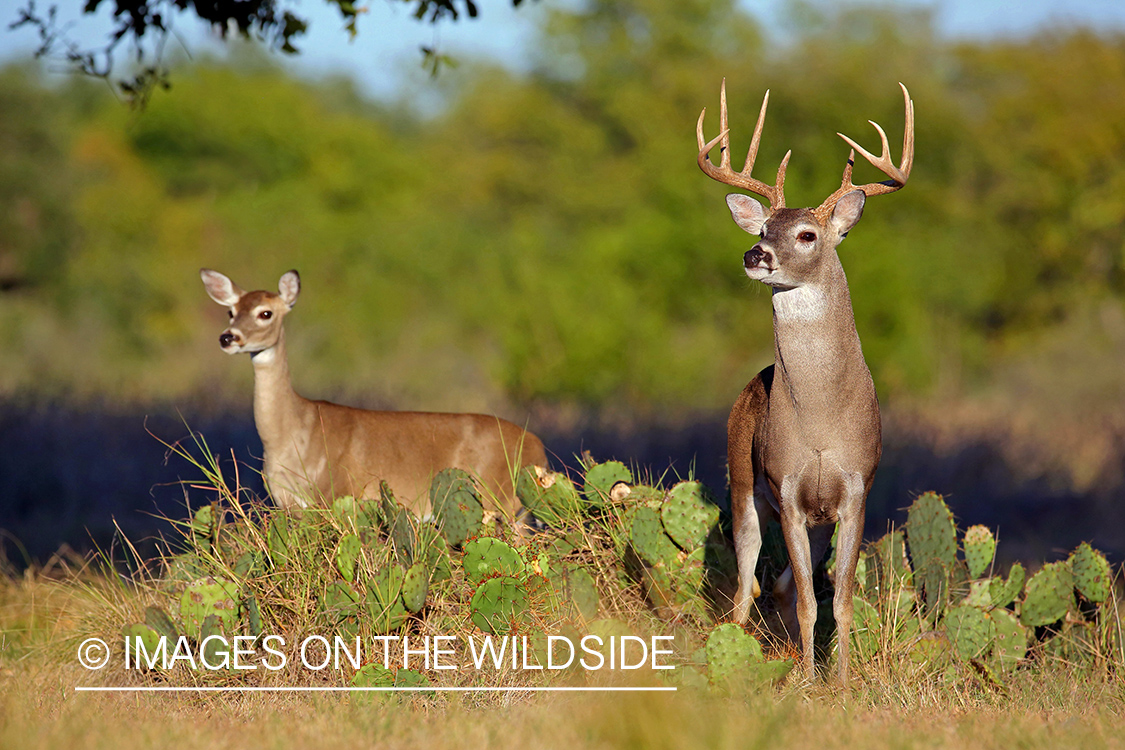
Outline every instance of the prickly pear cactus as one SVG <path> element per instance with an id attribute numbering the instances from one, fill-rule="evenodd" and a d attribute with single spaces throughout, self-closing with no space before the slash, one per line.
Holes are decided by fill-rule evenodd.
<path id="1" fill-rule="evenodd" d="M 945 632 L 955 651 L 960 657 L 967 660 L 977 658 L 985 654 L 992 644 L 993 638 L 993 626 L 991 618 L 982 608 L 968 605 L 959 605 L 949 609 L 944 619 Z"/>
<path id="2" fill-rule="evenodd" d="M 150 655 L 156 654 L 160 644 L 161 634 L 146 624 L 137 623 L 124 627 L 122 632 L 127 640 L 127 647 L 131 653 L 137 653 L 135 644 L 138 637 L 145 652 Z M 166 642 L 166 649 L 170 652 L 175 648 L 175 641 Z M 135 662 L 139 664 L 141 660 L 139 654 Z"/>
<path id="3" fill-rule="evenodd" d="M 181 619 L 190 636 L 198 639 L 203 621 L 210 615 L 217 616 L 226 630 L 231 631 L 238 620 L 239 587 L 234 583 L 222 578 L 207 577 L 193 582 L 187 586 L 181 597 L 180 604 Z"/>
<path id="4" fill-rule="evenodd" d="M 405 606 L 410 612 L 419 613 L 425 605 L 429 584 L 429 573 L 424 563 L 420 562 L 409 567 L 405 573 L 402 585 L 402 598 Z"/>
<path id="5" fill-rule="evenodd" d="M 320 607 L 325 614 L 330 624 L 334 626 L 348 619 L 357 617 L 359 613 L 359 595 L 345 582 L 337 581 L 329 585 L 320 599 Z"/>
<path id="6" fill-rule="evenodd" d="M 991 531 L 983 525 L 975 525 L 966 530 L 963 542 L 964 553 L 970 576 L 974 578 L 980 578 L 990 567 L 994 558 L 996 547 L 996 541 Z"/>
<path id="7" fill-rule="evenodd" d="M 338 544 L 335 557 L 337 568 L 344 579 L 349 582 L 355 581 L 355 567 L 361 551 L 361 542 L 357 536 L 349 533 L 342 536 Z"/>
<path id="8" fill-rule="evenodd" d="M 1064 561 L 1044 565 L 1027 583 L 1024 600 L 1021 605 L 1020 614 L 1021 623 L 1029 627 L 1048 625 L 1062 618 L 1073 605 L 1074 601 L 1073 593 L 1074 579 L 1069 566 Z"/>
<path id="9" fill-rule="evenodd" d="M 596 507 L 604 504 L 610 496 L 610 492 L 617 483 L 624 483 L 630 486 L 633 482 L 633 476 L 629 469 L 622 463 L 618 461 L 609 461 L 589 467 L 586 473 L 583 492 L 588 504 Z"/>
<path id="10" fill-rule="evenodd" d="M 439 529 L 450 545 L 460 545 L 467 539 L 479 532 L 483 521 L 483 509 L 473 480 L 467 472 L 451 468 L 442 471 L 435 475 L 430 488 L 430 497 L 432 512 Z"/>
<path id="11" fill-rule="evenodd" d="M 400 629 L 409 619 L 401 594 L 405 572 L 400 565 L 391 564 L 376 573 L 368 583 L 367 598 L 368 613 L 372 620 L 374 630 L 379 633 L 387 633 Z"/>
<path id="12" fill-rule="evenodd" d="M 517 494 L 523 506 L 542 522 L 553 527 L 557 527 L 581 522 L 583 517 L 582 513 L 584 504 L 570 479 L 562 474 L 532 466 L 528 466 L 521 470 L 517 483 Z"/>
<path id="13" fill-rule="evenodd" d="M 881 631 L 881 621 L 879 613 L 874 606 L 859 596 L 853 596 L 853 630 L 851 635 L 853 644 L 859 657 L 866 660 L 873 658 L 878 651 Z"/>
<path id="14" fill-rule="evenodd" d="M 466 543 L 463 547 L 462 563 L 467 579 L 474 584 L 495 575 L 519 576 L 525 568 L 524 561 L 516 550 L 501 540 L 489 537 L 482 537 Z"/>
<path id="15" fill-rule="evenodd" d="M 708 637 L 704 650 L 707 661 L 708 677 L 713 685 L 725 684 L 747 672 L 753 663 L 764 661 L 761 646 L 757 639 L 747 633 L 738 625 L 731 623 L 725 623 L 713 629 Z"/>
<path id="16" fill-rule="evenodd" d="M 989 613 L 993 621 L 995 639 L 992 656 L 992 661 L 1003 671 L 1011 671 L 1026 656 L 1028 644 L 1028 631 L 1014 614 L 1007 609 L 997 608 Z"/>
<path id="17" fill-rule="evenodd" d="M 484 631 L 504 636 L 517 629 L 526 616 L 528 607 L 528 597 L 526 589 L 519 579 L 511 576 L 497 576 L 486 580 L 478 586 L 471 599 L 470 606 L 470 618 L 477 627 Z"/>
<path id="18" fill-rule="evenodd" d="M 569 602 L 577 613 L 587 622 L 596 619 L 598 615 L 600 600 L 596 584 L 592 575 L 584 568 L 578 565 L 570 564 L 565 564 L 557 574 L 553 575 L 550 579 L 555 590 L 564 600 Z"/>
<path id="19" fill-rule="evenodd" d="M 1102 603 L 1109 597 L 1112 578 L 1110 567 L 1104 555 L 1091 547 L 1088 543 L 1084 542 L 1069 556 L 1069 565 L 1073 575 L 1075 588 L 1089 601 L 1095 603 Z"/>
<path id="20" fill-rule="evenodd" d="M 679 482 L 670 491 L 661 508 L 661 518 L 665 531 L 680 548 L 689 552 L 700 546 L 719 519 L 719 507 L 712 501 L 701 482 Z"/>
<path id="21" fill-rule="evenodd" d="M 990 599 L 993 606 L 998 607 L 1005 607 L 1017 598 L 1023 590 L 1026 574 L 1021 563 L 1017 562 L 1012 565 L 1007 579 L 996 577 L 990 579 L 989 586 Z"/>
<path id="22" fill-rule="evenodd" d="M 176 626 L 169 615 L 163 609 L 156 607 L 150 606 L 145 609 L 145 624 L 157 633 L 158 635 L 166 638 L 170 647 L 174 646 L 179 636 Z"/>
<path id="23" fill-rule="evenodd" d="M 929 612 L 940 612 L 947 597 L 949 573 L 954 569 L 957 559 L 957 538 L 956 529 L 952 515 L 941 496 L 934 493 L 925 493 L 917 498 L 908 510 L 907 540 L 916 576 L 915 585 L 921 584 Z"/>
<path id="24" fill-rule="evenodd" d="M 250 635 L 256 638 L 262 634 L 263 628 L 261 609 L 256 596 L 251 595 L 246 599 L 242 603 L 246 616 L 247 630 Z"/>
<path id="25" fill-rule="evenodd" d="M 204 618 L 201 624 L 199 641 L 202 646 L 201 657 L 205 664 L 213 668 L 217 667 L 222 663 L 225 644 L 221 637 L 224 633 L 223 622 L 217 614 L 211 614 Z M 213 639 L 212 636 L 220 636 Z"/>
<path id="26" fill-rule="evenodd" d="M 659 514 L 651 508 L 642 506 L 633 512 L 630 528 L 630 540 L 634 549 L 641 558 L 651 565 L 663 563 L 669 566 L 676 564 L 679 550 L 665 532 Z"/>

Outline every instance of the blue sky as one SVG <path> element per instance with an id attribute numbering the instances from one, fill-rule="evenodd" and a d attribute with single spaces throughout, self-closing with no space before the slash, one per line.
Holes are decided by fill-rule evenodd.
<path id="1" fill-rule="evenodd" d="M 547 9 L 572 0 L 530 0 L 515 11 L 507 0 L 482 0 L 480 19 L 433 28 L 413 20 L 405 3 L 368 0 L 369 11 L 360 18 L 358 36 L 350 43 L 335 10 L 322 0 L 295 0 L 296 12 L 310 19 L 311 32 L 298 42 L 303 54 L 285 58 L 284 64 L 299 74 L 316 76 L 338 72 L 354 77 L 365 92 L 376 97 L 393 96 L 408 81 L 419 77 L 419 46 L 437 44 L 443 51 L 459 57 L 486 56 L 518 69 L 531 58 L 536 23 Z M 1024 0 L 1017 2 L 1002 0 L 886 0 L 879 5 L 935 8 L 939 31 L 950 37 L 984 37 L 1023 35 L 1046 26 L 1079 25 L 1125 31 L 1125 0 Z M 0 62 L 30 58 L 38 40 L 31 30 L 8 31 L 7 27 L 25 0 L 0 0 Z M 73 38 L 93 44 L 104 37 L 109 26 L 108 13 L 92 18 L 78 15 L 79 0 L 55 0 L 73 9 Z M 184 19 L 176 29 L 190 53 L 197 54 L 216 48 L 205 25 Z M 788 0 L 742 0 L 744 6 L 768 27 L 780 27 Z M 47 7 L 53 0 L 38 0 L 39 8 Z"/>

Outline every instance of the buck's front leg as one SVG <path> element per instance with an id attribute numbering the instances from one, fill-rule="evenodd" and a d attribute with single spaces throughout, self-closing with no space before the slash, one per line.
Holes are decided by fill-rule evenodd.
<path id="1" fill-rule="evenodd" d="M 850 653 L 850 635 L 853 622 L 855 575 L 863 535 L 865 500 L 866 493 L 862 475 L 851 473 L 845 476 L 845 498 L 839 509 L 839 526 L 836 549 L 836 576 L 833 609 L 836 626 L 838 647 L 838 664 L 837 679 L 840 685 L 847 684 Z"/>
<path id="2" fill-rule="evenodd" d="M 799 481 L 787 475 L 781 485 L 781 524 L 790 562 L 788 573 L 790 580 L 778 580 L 781 588 L 795 587 L 795 604 L 802 655 L 802 664 L 806 678 L 812 679 L 815 674 L 813 634 L 817 615 L 817 605 L 813 589 L 813 560 L 806 515 L 800 505 L 797 495 Z"/>

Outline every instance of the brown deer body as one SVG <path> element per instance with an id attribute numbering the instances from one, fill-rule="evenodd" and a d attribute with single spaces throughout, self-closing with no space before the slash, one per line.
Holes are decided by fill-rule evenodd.
<path id="1" fill-rule="evenodd" d="M 514 521 L 520 506 L 513 487 L 513 476 L 524 465 L 548 466 L 543 444 L 535 435 L 506 420 L 479 414 L 373 411 L 306 399 L 292 389 L 287 359 L 283 320 L 296 301 L 301 286 L 295 270 L 282 275 L 277 294 L 265 291 L 244 292 L 221 273 L 203 268 L 200 275 L 211 299 L 229 308 L 230 326 L 219 336 L 222 349 L 228 353 L 250 353 L 255 375 L 254 417 L 264 450 L 264 475 L 270 492 L 279 507 L 293 508 L 322 503 L 339 496 L 377 497 L 381 480 L 387 481 L 398 500 L 420 514 L 429 511 L 428 488 L 435 473 L 450 466 L 468 471 L 480 481 L 486 507 L 501 512 Z"/>
<path id="2" fill-rule="evenodd" d="M 841 134 L 848 143 L 892 179 L 856 187 L 850 182 L 855 151 L 849 157 L 841 187 L 817 209 L 786 209 L 783 188 L 789 153 L 784 157 L 773 187 L 750 177 L 768 104 L 767 91 L 744 169 L 737 173 L 731 170 L 724 81 L 722 96 L 720 136 L 706 144 L 702 133 L 703 113 L 697 128 L 699 166 L 713 179 L 758 193 L 770 201 L 770 209 L 741 194 L 729 194 L 726 200 L 737 225 L 761 239 L 744 255 L 745 273 L 771 287 L 776 360 L 749 383 L 735 403 L 728 422 L 728 459 L 735 544 L 740 579 L 732 617 L 744 623 L 760 589 L 755 576 L 763 524 L 771 517 L 779 517 L 791 564 L 775 583 L 774 593 L 791 637 L 800 641 L 806 677 L 814 676 L 813 630 L 818 609 L 813 590 L 813 571 L 829 544 L 834 523 L 839 525 L 833 610 L 837 627 L 839 682 L 847 681 L 856 564 L 862 540 L 865 502 L 881 455 L 881 428 L 877 397 L 856 330 L 847 281 L 836 248 L 861 217 L 866 198 L 902 188 L 913 162 L 913 106 L 905 87 L 906 129 L 902 167 L 890 162 L 886 136 L 876 124 L 884 147 L 878 159 Z M 718 168 L 709 161 L 709 151 L 721 141 L 723 154 Z"/>

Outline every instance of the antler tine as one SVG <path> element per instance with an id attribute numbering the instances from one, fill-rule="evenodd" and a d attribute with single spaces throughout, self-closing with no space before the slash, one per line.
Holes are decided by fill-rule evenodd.
<path id="1" fill-rule="evenodd" d="M 706 111 L 704 107 L 697 122 L 697 141 L 699 148 L 697 161 L 702 171 L 716 181 L 748 190 L 767 199 L 773 209 L 784 207 L 783 185 L 787 165 L 791 152 L 787 153 L 779 168 L 775 185 L 770 186 L 750 176 L 757 154 L 769 99 L 769 90 L 765 95 L 744 167 L 740 172 L 735 172 L 730 165 L 730 137 L 725 81 L 725 77 L 722 82 L 720 96 L 720 135 L 710 141 L 704 141 L 703 126 Z M 716 144 L 721 144 L 720 163 L 717 167 L 710 161 L 709 154 Z"/>
<path id="2" fill-rule="evenodd" d="M 905 84 L 899 83 L 904 95 L 905 122 L 902 163 L 897 168 L 891 159 L 888 139 L 885 132 L 879 124 L 869 119 L 869 123 L 877 130 L 881 140 L 881 155 L 876 157 L 849 137 L 841 133 L 837 133 L 852 149 L 843 176 L 841 186 L 813 212 L 821 221 L 825 220 L 830 214 L 836 203 L 844 194 L 857 189 L 863 190 L 867 197 L 885 194 L 899 190 L 906 184 L 912 168 L 914 155 L 914 105 Z M 857 151 L 869 162 L 889 177 L 889 180 L 856 186 L 851 181 L 854 158 Z"/>

